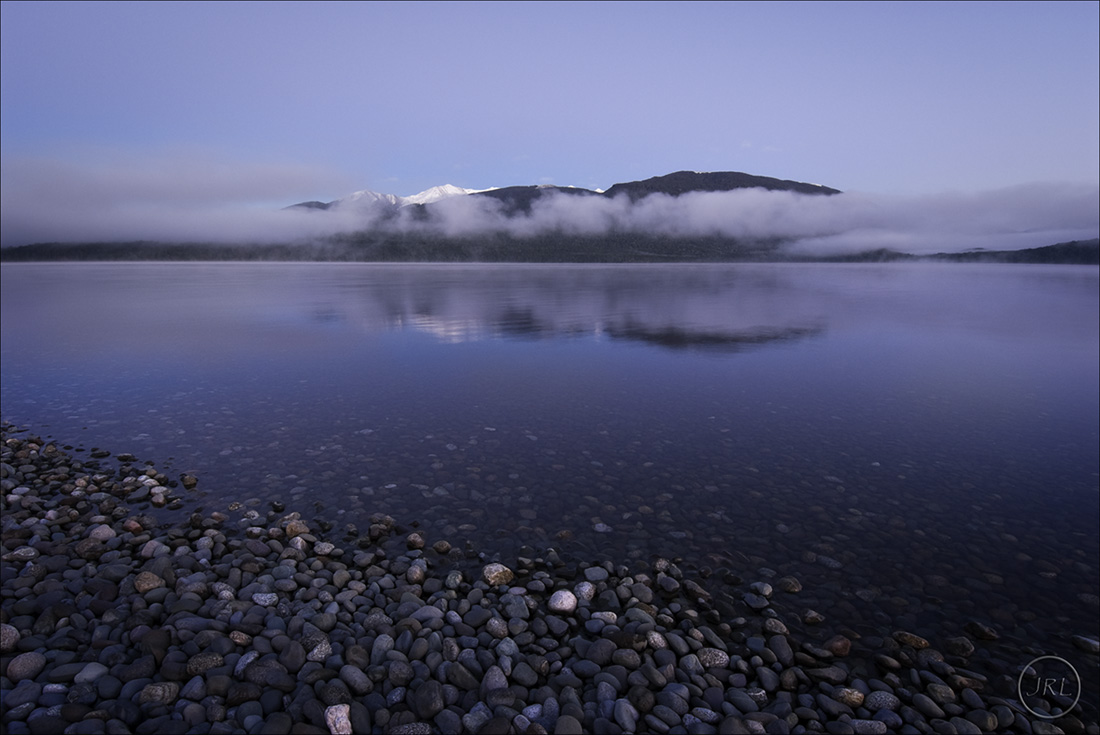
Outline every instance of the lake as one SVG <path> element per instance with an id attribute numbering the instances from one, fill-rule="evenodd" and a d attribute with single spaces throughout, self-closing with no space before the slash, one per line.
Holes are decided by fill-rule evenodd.
<path id="1" fill-rule="evenodd" d="M 995 674 L 1026 662 L 1032 649 L 1079 657 L 1070 635 L 1097 636 L 1100 399 L 1100 280 L 1096 267 L 933 264 L 751 264 L 596 266 L 95 263 L 2 266 L 2 418 L 88 455 L 95 448 L 132 453 L 174 476 L 193 472 L 200 481 L 164 518 L 241 504 L 264 512 L 275 499 L 342 532 L 378 511 L 487 560 L 548 553 L 628 564 L 673 557 L 689 574 L 729 586 L 791 574 L 802 582 L 797 609 L 812 608 L 857 635 L 903 628 L 941 639 L 977 620 L 1002 636 L 971 663 Z"/>

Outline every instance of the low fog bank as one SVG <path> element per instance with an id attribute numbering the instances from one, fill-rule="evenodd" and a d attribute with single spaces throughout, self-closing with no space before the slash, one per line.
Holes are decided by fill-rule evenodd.
<path id="1" fill-rule="evenodd" d="M 323 190 L 346 191 L 352 182 L 325 169 L 299 165 L 229 161 L 205 151 L 172 151 L 149 155 L 127 155 L 114 149 L 82 153 L 77 161 L 13 156 L 5 156 L 0 170 L 0 243 L 5 247 L 40 242 L 110 242 L 144 240 L 166 242 L 198 241 L 222 243 L 281 242 L 335 233 L 357 226 L 354 222 L 315 223 L 312 233 L 297 217 L 279 211 L 282 202 L 301 200 Z"/>
<path id="2" fill-rule="evenodd" d="M 416 219 L 405 210 L 383 226 L 404 231 L 424 230 L 444 237 L 469 237 L 497 231 L 520 238 L 555 232 L 578 236 L 595 236 L 623 232 L 670 237 L 724 237 L 746 241 L 783 240 L 789 252 L 806 255 L 831 255 L 885 248 L 916 254 L 963 251 L 977 248 L 1011 250 L 1043 246 L 1059 242 L 1095 238 L 1100 231 L 1100 186 L 1035 184 L 990 192 L 916 197 L 894 197 L 859 193 L 819 196 L 751 188 L 726 192 L 694 192 L 674 197 L 656 193 L 634 203 L 622 195 L 614 198 L 553 194 L 533 203 L 530 214 L 504 218 L 497 200 L 473 196 L 446 200 L 433 206 L 427 219 Z"/>
<path id="3" fill-rule="evenodd" d="M 884 248 L 916 255 L 981 249 L 996 250 L 1016 250 L 1045 246 L 1068 241 L 1094 239 L 1100 234 L 1100 186 L 1078 184 L 1029 184 L 992 191 L 967 194 L 944 194 L 914 197 L 894 197 L 865 194 L 848 194 L 835 197 L 838 228 L 833 232 L 796 238 L 788 247 L 792 253 L 826 255 Z"/>
<path id="4" fill-rule="evenodd" d="M 547 194 L 533 202 L 529 213 L 504 215 L 502 202 L 487 196 L 459 196 L 422 207 L 348 206 L 319 210 L 297 207 L 283 210 L 270 202 L 309 199 L 308 189 L 327 182 L 323 173 L 294 167 L 231 168 L 202 163 L 166 165 L 164 175 L 140 167 L 117 167 L 110 175 L 18 159 L 4 164 L 0 237 L 4 248 L 38 242 L 74 243 L 147 241 L 240 244 L 289 244 L 322 243 L 334 236 L 355 233 L 467 239 L 492 234 L 524 239 L 549 234 L 583 237 L 626 233 L 662 237 L 717 237 L 745 241 L 781 241 L 789 252 L 800 255 L 833 255 L 885 248 L 915 254 L 983 249 L 1012 250 L 1096 237 L 1100 230 L 1100 186 L 1075 184 L 1032 184 L 985 192 L 902 197 L 853 192 L 825 197 L 759 189 L 689 193 L 675 197 L 657 193 L 636 201 L 620 196 Z"/>

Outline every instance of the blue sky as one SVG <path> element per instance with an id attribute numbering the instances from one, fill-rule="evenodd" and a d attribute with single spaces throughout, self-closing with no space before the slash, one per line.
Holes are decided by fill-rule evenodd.
<path id="1" fill-rule="evenodd" d="M 851 192 L 900 197 L 926 197 L 1038 184 L 1096 186 L 1100 175 L 1100 3 L 381 3 L 2 3 L 2 126 L 4 219 L 17 217 L 28 202 L 52 196 L 107 208 L 137 202 L 151 209 L 198 210 L 214 201 L 251 207 L 284 205 L 305 199 L 329 200 L 363 188 L 406 196 L 443 182 L 470 188 L 536 183 L 600 187 L 684 169 L 729 170 L 821 183 Z"/>

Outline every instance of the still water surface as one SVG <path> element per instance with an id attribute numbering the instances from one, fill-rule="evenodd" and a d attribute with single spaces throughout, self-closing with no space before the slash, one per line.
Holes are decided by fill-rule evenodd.
<path id="1" fill-rule="evenodd" d="M 1095 267 L 902 264 L 872 265 L 463 266 L 330 264 L 5 264 L 2 269 L 2 418 L 86 451 L 98 446 L 152 460 L 171 475 L 192 471 L 201 479 L 186 508 L 224 509 L 232 502 L 281 500 L 339 528 L 383 511 L 438 537 L 506 560 L 552 547 L 587 558 L 647 561 L 658 555 L 680 557 L 687 569 L 751 581 L 771 571 L 798 576 L 806 588 L 800 601 L 853 626 L 915 627 L 946 636 L 972 618 L 995 624 L 1024 646 L 1097 633 L 1100 278 Z"/>

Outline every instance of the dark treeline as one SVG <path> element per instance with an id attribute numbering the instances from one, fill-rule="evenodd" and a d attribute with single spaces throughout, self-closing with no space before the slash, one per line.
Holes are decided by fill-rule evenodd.
<path id="1" fill-rule="evenodd" d="M 756 241 L 745 243 L 727 238 L 709 237 L 675 239 L 622 234 L 583 237 L 559 234 L 547 234 L 522 238 L 499 234 L 470 237 L 443 238 L 413 233 L 352 233 L 305 244 L 243 245 L 200 243 L 163 243 L 142 241 L 121 243 L 44 243 L 2 249 L 0 259 L 7 261 L 110 261 L 114 260 L 253 261 L 418 262 L 579 262 L 583 263 L 682 262 L 774 259 L 779 241 Z"/>
<path id="2" fill-rule="evenodd" d="M 883 262 L 913 260 L 1100 265 L 1100 239 L 1070 242 L 1016 251 L 974 251 L 918 256 L 885 249 L 830 256 L 792 255 L 781 250 L 782 240 L 741 241 L 725 237 L 672 238 L 613 232 L 602 236 L 578 236 L 559 233 L 520 238 L 500 233 L 476 237 L 444 238 L 408 233 L 385 234 L 353 233 L 309 243 L 272 244 L 167 243 L 147 241 L 96 243 L 43 243 L 0 249 L 0 260 L 11 262 L 52 261 L 307 261 L 330 262 L 470 262 L 581 263 L 728 262 Z"/>
<path id="3" fill-rule="evenodd" d="M 1015 263 L 1100 265 L 1100 238 L 1083 241 L 1073 241 L 1042 247 L 1010 251 L 970 251 L 958 253 L 941 253 L 930 257 L 939 260 L 945 260 L 957 262 L 992 262 Z"/>

